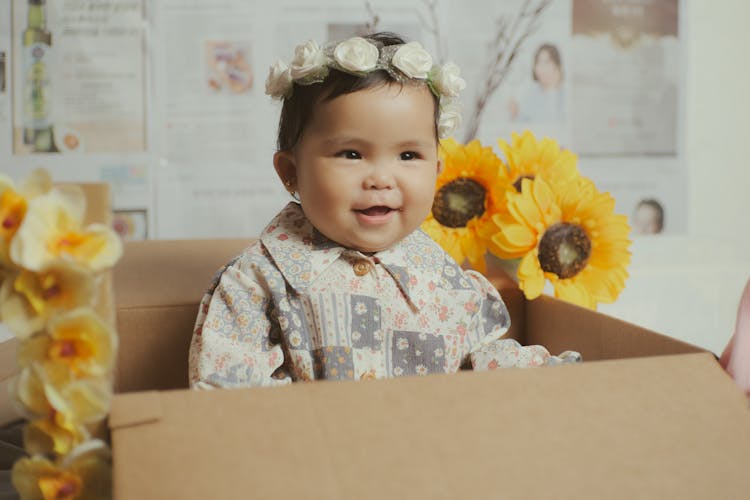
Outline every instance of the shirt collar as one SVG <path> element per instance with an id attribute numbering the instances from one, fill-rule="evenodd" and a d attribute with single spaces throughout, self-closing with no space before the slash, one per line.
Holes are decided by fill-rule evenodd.
<path id="1" fill-rule="evenodd" d="M 290 202 L 271 222 L 264 230 L 260 239 L 289 285 L 301 294 L 336 260 L 344 253 L 347 249 L 328 239 L 317 231 L 305 216 L 299 204 Z M 427 303 L 436 288 L 442 285 L 446 274 L 455 275 L 460 273 L 460 269 L 442 250 L 434 241 L 421 230 L 417 230 L 389 249 L 376 253 L 372 256 L 382 265 L 397 283 L 404 295 L 415 308 L 419 309 Z"/>

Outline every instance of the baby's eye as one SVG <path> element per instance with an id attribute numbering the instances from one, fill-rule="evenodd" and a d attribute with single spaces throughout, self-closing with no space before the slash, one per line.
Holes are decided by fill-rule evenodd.
<path id="1" fill-rule="evenodd" d="M 400 159 L 405 161 L 414 160 L 419 158 L 419 154 L 413 151 L 408 151 L 406 152 L 402 152 L 400 155 Z"/>
<path id="2" fill-rule="evenodd" d="M 351 150 L 344 150 L 337 153 L 336 156 L 351 160 L 357 160 L 362 158 L 362 157 L 357 151 Z"/>

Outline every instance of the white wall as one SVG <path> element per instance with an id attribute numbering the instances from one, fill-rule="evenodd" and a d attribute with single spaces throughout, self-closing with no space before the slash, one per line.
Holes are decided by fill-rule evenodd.
<path id="1" fill-rule="evenodd" d="M 632 248 L 633 260 L 626 288 L 615 304 L 600 307 L 601 311 L 721 353 L 733 331 L 739 299 L 745 283 L 750 277 L 750 109 L 750 5 L 747 0 L 687 0 L 685 4 L 686 76 L 685 155 L 689 170 L 689 234 L 684 237 L 635 237 Z"/>
<path id="2" fill-rule="evenodd" d="M 748 221 L 750 197 L 750 102 L 750 3 L 746 0 L 692 0 L 687 3 L 687 63 L 686 156 L 690 167 L 689 218 L 690 234 L 697 237 L 708 237 L 738 244 L 750 249 L 750 225 Z"/>

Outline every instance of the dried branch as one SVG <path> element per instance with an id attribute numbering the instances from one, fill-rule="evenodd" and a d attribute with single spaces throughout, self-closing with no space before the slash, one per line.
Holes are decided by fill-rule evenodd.
<path id="1" fill-rule="evenodd" d="M 493 94 L 506 77 L 526 39 L 538 29 L 540 15 L 554 0 L 525 0 L 517 13 L 512 19 L 502 14 L 496 21 L 497 26 L 495 36 L 488 45 L 489 55 L 485 82 L 476 99 L 473 112 L 470 116 L 463 142 L 468 142 L 476 137 L 483 112 L 488 101 Z"/>
<path id="2" fill-rule="evenodd" d="M 369 0 L 365 0 L 365 8 L 370 18 L 365 25 L 366 33 L 371 34 L 376 32 L 381 19 L 372 6 Z"/>
<path id="3" fill-rule="evenodd" d="M 427 10 L 430 19 L 426 20 L 420 15 L 421 21 L 421 25 L 424 26 L 434 39 L 439 64 L 443 64 L 445 59 L 445 54 L 443 48 L 443 43 L 440 31 L 440 27 L 437 12 L 437 0 L 422 0 Z"/>

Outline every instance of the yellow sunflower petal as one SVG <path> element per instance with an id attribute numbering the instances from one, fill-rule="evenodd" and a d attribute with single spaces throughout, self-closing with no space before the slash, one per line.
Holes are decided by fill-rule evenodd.
<path id="1" fill-rule="evenodd" d="M 502 239 L 502 246 L 510 252 L 514 251 L 519 252 L 526 252 L 535 246 L 537 239 L 536 234 L 526 226 L 518 224 L 508 224 L 503 226 L 497 237 Z"/>
<path id="2" fill-rule="evenodd" d="M 545 173 L 532 179 L 524 178 L 521 183 L 521 193 L 507 193 L 506 198 L 508 213 L 496 215 L 493 220 L 498 229 L 490 238 L 489 250 L 501 258 L 523 258 L 519 273 L 519 284 L 529 298 L 538 296 L 543 288 L 544 279 L 549 279 L 555 287 L 555 295 L 562 299 L 593 309 L 598 302 L 614 301 L 624 287 L 627 276 L 626 269 L 630 262 L 629 239 L 630 228 L 625 217 L 614 213 L 614 200 L 609 194 L 598 191 L 592 181 L 577 175 L 567 181 L 555 176 L 548 178 Z M 563 279 L 551 272 L 542 270 L 542 264 L 538 262 L 538 245 L 543 242 L 548 231 L 563 230 L 570 225 L 579 226 L 578 239 L 582 233 L 590 242 L 588 257 L 576 274 Z M 530 139 L 523 136 L 517 140 L 527 157 L 526 162 L 533 156 L 529 149 Z M 545 147 L 542 157 L 551 162 L 556 144 L 543 141 Z M 568 162 L 572 172 L 573 158 L 559 153 L 558 161 Z M 509 152 L 518 158 L 518 144 L 514 144 L 515 149 Z M 560 264 L 550 261 L 549 266 L 554 267 Z"/>
<path id="3" fill-rule="evenodd" d="M 524 179 L 523 183 L 524 189 L 530 188 L 534 200 L 547 224 L 551 223 L 559 219 L 559 207 L 556 203 L 555 196 L 551 188 L 541 177 L 532 182 L 528 180 Z"/>
<path id="4" fill-rule="evenodd" d="M 591 309 L 596 309 L 596 302 L 585 287 L 580 284 L 574 279 L 559 279 L 554 284 L 555 296 L 560 299 L 577 305 Z"/>
<path id="5" fill-rule="evenodd" d="M 562 149 L 557 142 L 549 138 L 544 138 L 537 140 L 533 133 L 527 130 L 521 135 L 513 133 L 511 143 L 501 140 L 497 142 L 508 162 L 509 169 L 508 176 L 512 184 L 523 178 L 535 179 L 540 176 L 544 177 L 550 181 L 563 183 L 574 179 L 578 176 L 577 161 L 577 156 L 570 151 Z"/>
<path id="6" fill-rule="evenodd" d="M 422 224 L 422 229 L 459 263 L 468 259 L 472 266 L 481 267 L 484 263 L 484 255 L 487 251 L 487 238 L 496 231 L 491 217 L 500 211 L 501 204 L 504 205 L 504 194 L 508 181 L 507 176 L 503 176 L 504 170 L 501 161 L 490 147 L 483 146 L 478 139 L 463 145 L 450 138 L 441 141 L 439 151 L 444 167 L 436 183 L 436 201 L 431 212 Z M 456 181 L 466 182 L 473 181 L 473 186 L 484 190 L 484 208 L 477 204 L 473 206 L 471 202 L 461 205 L 470 219 L 465 222 L 459 209 L 444 201 L 457 194 L 450 191 L 450 184 Z M 445 220 L 457 214 L 457 220 Z M 456 223 L 463 223 L 463 226 L 451 227 Z"/>
<path id="7" fill-rule="evenodd" d="M 531 301 L 541 295 L 544 287 L 544 274 L 539 264 L 536 251 L 532 251 L 525 255 L 520 262 L 518 270 L 519 285 L 524 292 L 525 297 Z"/>

